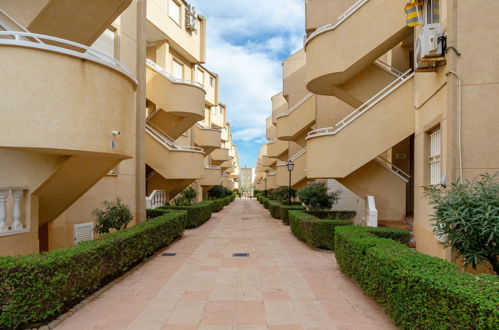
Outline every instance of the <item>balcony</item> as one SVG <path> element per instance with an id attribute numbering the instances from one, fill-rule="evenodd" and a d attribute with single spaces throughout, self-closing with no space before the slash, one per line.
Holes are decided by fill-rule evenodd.
<path id="1" fill-rule="evenodd" d="M 221 169 L 219 166 L 215 166 L 205 165 L 204 173 L 202 178 L 198 180 L 198 183 L 202 186 L 212 187 L 218 185 L 222 184 L 222 178 Z"/>
<path id="2" fill-rule="evenodd" d="M 283 96 L 290 108 L 305 97 L 309 93 L 305 86 L 306 72 L 306 55 L 303 49 L 302 49 L 287 58 L 283 61 Z"/>
<path id="3" fill-rule="evenodd" d="M 284 113 L 276 115 L 277 137 L 279 140 L 289 141 L 293 140 L 306 131 L 308 131 L 315 121 L 316 115 L 316 107 L 317 97 L 309 92 L 305 97 Z"/>
<path id="4" fill-rule="evenodd" d="M 268 156 L 264 156 L 262 162 L 263 160 L 263 166 L 266 167 L 270 167 L 278 161 L 274 158 L 269 158 Z"/>
<path id="5" fill-rule="evenodd" d="M 151 167 L 157 174 L 148 180 L 148 191 L 159 190 L 165 190 L 169 192 L 169 196 L 171 199 L 191 183 L 203 176 L 204 168 L 204 160 L 205 154 L 202 148 L 190 146 L 181 146 L 177 145 L 170 139 L 155 127 L 149 123 L 146 124 L 145 141 L 145 157 L 147 165 Z"/>
<path id="6" fill-rule="evenodd" d="M 272 121 L 272 117 L 268 117 L 267 119 L 266 117 L 266 136 L 267 140 L 272 140 L 276 138 L 276 128 L 273 124 Z"/>
<path id="7" fill-rule="evenodd" d="M 9 159 L 7 168 L 3 167 L 0 182 L 7 186 L 25 186 L 29 193 L 38 195 L 38 226 L 53 220 L 124 159 L 133 157 L 135 145 L 135 129 L 132 124 L 135 120 L 135 91 L 137 83 L 128 70 L 116 60 L 82 45 L 64 39 L 27 32 L 9 31 L 0 31 L 0 51 L 3 58 L 0 62 L 2 101 L 2 119 L 0 123 L 0 146 L 2 150 L 0 158 Z M 33 168 L 37 168 L 37 175 L 28 175 L 27 163 Z M 68 187 L 67 182 L 73 182 Z"/>
<path id="8" fill-rule="evenodd" d="M 322 128 L 311 131 L 307 137 L 307 177 L 312 178 L 343 178 L 414 133 L 415 129 L 415 116 L 413 102 L 413 81 L 414 73 L 407 71 L 339 122 L 333 127 Z"/>
<path id="9" fill-rule="evenodd" d="M 343 84 L 364 68 L 408 37 L 412 34 L 412 28 L 408 27 L 405 20 L 406 16 L 403 9 L 403 4 L 399 1 L 359 0 L 342 14 L 336 21 L 318 28 L 306 39 L 307 71 L 306 78 L 308 90 L 316 94 L 327 95 L 332 95 L 331 86 Z M 335 56 L 330 56 L 333 51 Z"/>
<path id="10" fill-rule="evenodd" d="M 268 152 L 267 156 L 271 158 L 279 158 L 282 154 L 288 150 L 288 142 L 275 139 L 276 140 L 270 141 L 268 143 Z"/>
<path id="11" fill-rule="evenodd" d="M 229 160 L 229 149 L 221 148 L 215 150 L 210 154 L 212 164 L 220 166 L 221 165 L 225 162 L 228 162 Z"/>
<path id="12" fill-rule="evenodd" d="M 221 147 L 221 133 L 220 129 L 212 128 L 202 122 L 198 122 L 194 127 L 194 142 L 196 146 L 203 148 L 207 156 L 217 149 Z"/>
<path id="13" fill-rule="evenodd" d="M 331 23 L 331 17 L 338 17 L 354 4 L 357 0 L 344 0 L 340 1 L 322 0 L 306 0 L 306 29 L 307 35 L 313 32 L 317 29 L 327 24 Z"/>
<path id="14" fill-rule="evenodd" d="M 275 95 L 271 98 L 272 102 L 272 120 L 273 124 L 276 124 L 276 116 L 283 113 L 287 112 L 288 108 L 288 105 L 286 100 L 283 96 L 282 92 Z"/>
<path id="15" fill-rule="evenodd" d="M 291 184 L 294 189 L 298 189 L 302 187 L 306 183 L 307 175 L 306 166 L 307 156 L 306 154 L 308 149 L 304 148 L 289 159 L 294 163 L 294 167 L 291 173 Z M 277 186 L 289 186 L 289 172 L 287 166 L 287 162 L 277 162 L 277 169 L 276 182 Z"/>
<path id="16" fill-rule="evenodd" d="M 148 120 L 151 123 L 174 140 L 180 136 L 197 122 L 203 120 L 205 115 L 205 91 L 200 83 L 174 78 L 164 69 L 151 60 L 147 59 L 146 78 L 146 97 L 156 105 L 156 110 L 149 115 Z"/>
<path id="17" fill-rule="evenodd" d="M 127 7 L 131 4 L 132 0 L 117 0 L 103 1 L 99 0 L 69 1 L 49 0 L 47 1 L 30 1 L 28 6 L 27 1 L 1 1 L 0 16 L 5 15 L 10 15 L 13 19 L 33 33 L 43 34 L 61 38 L 89 46 L 93 44 L 98 38 L 111 24 L 114 20 L 120 16 Z"/>

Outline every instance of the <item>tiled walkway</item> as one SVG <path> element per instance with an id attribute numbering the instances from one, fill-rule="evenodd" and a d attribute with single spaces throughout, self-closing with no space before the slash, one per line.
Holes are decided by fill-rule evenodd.
<path id="1" fill-rule="evenodd" d="M 187 231 L 184 237 L 164 251 L 177 253 L 175 257 L 156 256 L 139 268 L 127 275 L 112 287 L 62 323 L 58 328 L 71 330 L 84 329 L 249 329 L 390 329 L 395 328 L 376 303 L 366 296 L 347 278 L 340 273 L 332 253 L 313 250 L 294 238 L 289 228 L 271 217 L 255 200 L 236 200 L 204 225 L 194 230 Z M 250 258 L 234 258 L 232 253 L 250 253 Z"/>

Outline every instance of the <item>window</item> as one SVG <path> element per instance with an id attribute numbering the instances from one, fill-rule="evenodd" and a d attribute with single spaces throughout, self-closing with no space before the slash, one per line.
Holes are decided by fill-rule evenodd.
<path id="1" fill-rule="evenodd" d="M 214 79 L 211 75 L 210 77 L 210 86 L 213 87 L 214 85 Z"/>
<path id="2" fill-rule="evenodd" d="M 181 7 L 177 2 L 173 0 L 169 0 L 168 5 L 168 14 L 170 18 L 174 21 L 180 26 L 181 24 L 180 18 L 181 16 Z"/>
<path id="3" fill-rule="evenodd" d="M 172 74 L 175 78 L 179 79 L 183 79 L 183 64 L 175 60 L 173 60 L 172 65 Z"/>
<path id="4" fill-rule="evenodd" d="M 440 22 L 440 15 L 439 0 L 426 0 L 424 4 L 424 20 L 425 24 L 429 24 L 438 23 Z"/>
<path id="5" fill-rule="evenodd" d="M 441 134 L 440 127 L 429 134 L 430 146 L 429 166 L 430 168 L 430 184 L 435 185 L 439 184 L 441 179 Z"/>
<path id="6" fill-rule="evenodd" d="M 204 73 L 205 75 L 204 71 L 203 71 L 198 68 L 197 72 L 196 73 L 196 81 L 203 85 L 204 85 Z"/>
<path id="7" fill-rule="evenodd" d="M 115 43 L 115 32 L 109 29 L 106 29 L 99 38 L 95 41 L 91 47 L 91 48 L 101 52 L 112 57 L 116 56 L 115 55 L 114 53 Z"/>

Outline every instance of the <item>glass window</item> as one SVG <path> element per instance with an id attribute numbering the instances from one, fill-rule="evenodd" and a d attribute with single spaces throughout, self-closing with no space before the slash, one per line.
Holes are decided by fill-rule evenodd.
<path id="1" fill-rule="evenodd" d="M 181 11 L 181 7 L 177 2 L 173 0 L 169 0 L 168 7 L 168 14 L 172 20 L 176 22 L 179 25 L 181 25 L 180 19 L 181 15 L 180 13 Z"/>
<path id="2" fill-rule="evenodd" d="M 199 69 L 198 68 L 197 73 L 196 81 L 203 85 L 204 85 L 204 71 L 203 71 Z"/>
<path id="3" fill-rule="evenodd" d="M 428 24 L 439 23 L 440 21 L 440 15 L 439 0 L 427 0 L 424 4 L 425 6 L 424 11 L 425 19 L 425 23 Z"/>
<path id="4" fill-rule="evenodd" d="M 175 60 L 173 60 L 172 65 L 172 74 L 175 78 L 179 79 L 183 79 L 183 64 Z"/>
<path id="5" fill-rule="evenodd" d="M 214 85 L 214 78 L 210 76 L 210 86 L 213 87 Z"/>
<path id="6" fill-rule="evenodd" d="M 429 158 L 430 174 L 430 184 L 435 185 L 439 184 L 441 179 L 441 132 L 439 127 L 438 129 L 431 132 L 429 136 L 430 140 L 430 154 Z"/>

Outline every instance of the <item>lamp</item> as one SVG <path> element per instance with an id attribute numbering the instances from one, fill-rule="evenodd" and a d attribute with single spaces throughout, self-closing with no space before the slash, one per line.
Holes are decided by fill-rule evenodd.
<path id="1" fill-rule="evenodd" d="M 289 174 L 289 178 L 288 193 L 288 205 L 291 205 L 291 175 L 295 164 L 290 160 L 286 163 Z"/>

